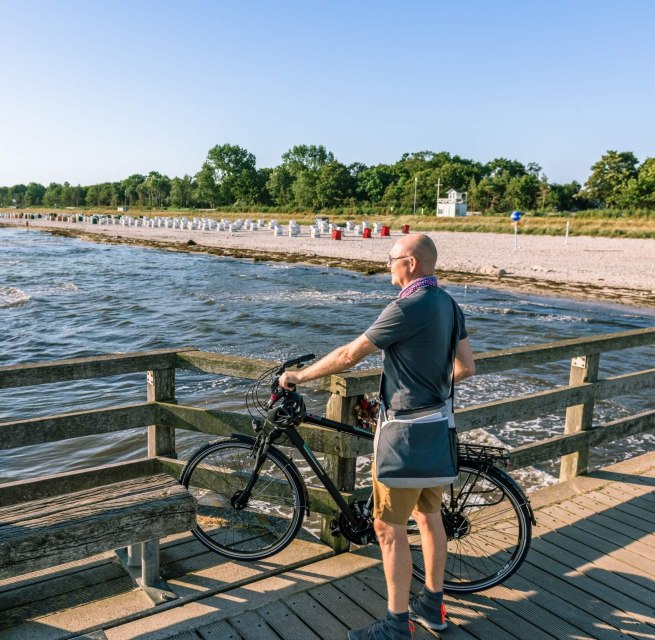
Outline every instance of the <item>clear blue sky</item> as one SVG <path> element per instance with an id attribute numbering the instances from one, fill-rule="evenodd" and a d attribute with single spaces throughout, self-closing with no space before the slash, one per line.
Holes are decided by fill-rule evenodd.
<path id="1" fill-rule="evenodd" d="M 499 157 L 538 162 L 552 182 L 585 181 L 591 165 L 607 150 L 633 151 L 641 161 L 655 153 L 655 1 L 551 0 L 536 2 L 523 0 L 325 1 L 108 0 L 0 0 L 0 83 L 0 186 L 30 181 L 92 184 L 156 170 L 171 176 L 197 173 L 210 147 L 227 142 L 243 146 L 256 155 L 259 167 L 278 165 L 281 154 L 296 144 L 324 144 L 341 162 L 393 163 L 405 152 L 442 150 L 484 162 Z"/>

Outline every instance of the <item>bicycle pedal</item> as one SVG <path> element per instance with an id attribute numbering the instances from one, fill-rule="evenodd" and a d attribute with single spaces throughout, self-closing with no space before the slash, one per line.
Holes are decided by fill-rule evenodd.
<path id="1" fill-rule="evenodd" d="M 337 520 L 333 519 L 334 520 L 331 520 L 329 524 L 330 532 L 333 537 L 339 537 L 341 536 L 341 532 L 340 527 Z"/>

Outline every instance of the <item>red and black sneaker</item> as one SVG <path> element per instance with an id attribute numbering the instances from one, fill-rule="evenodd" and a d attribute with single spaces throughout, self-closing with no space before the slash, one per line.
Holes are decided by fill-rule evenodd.
<path id="1" fill-rule="evenodd" d="M 409 613 L 410 619 L 417 622 L 428 629 L 438 631 L 442 631 L 446 629 L 448 625 L 446 618 L 446 608 L 442 601 L 438 612 L 424 606 L 419 595 L 411 599 L 409 605 Z"/>

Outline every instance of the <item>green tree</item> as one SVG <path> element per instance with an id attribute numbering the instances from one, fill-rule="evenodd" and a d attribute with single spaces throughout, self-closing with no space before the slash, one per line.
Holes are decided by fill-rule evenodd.
<path id="1" fill-rule="evenodd" d="M 631 209 L 636 208 L 655 208 L 655 158 L 647 158 L 639 168 L 637 177 L 629 179 L 617 200 L 617 205 L 623 208 Z"/>
<path id="2" fill-rule="evenodd" d="M 585 184 L 582 194 L 597 206 L 605 208 L 618 206 L 622 198 L 622 192 L 630 180 L 638 176 L 637 170 L 638 160 L 632 152 L 619 152 L 610 149 L 600 160 L 591 166 L 592 173 Z"/>
<path id="3" fill-rule="evenodd" d="M 507 184 L 502 200 L 501 210 L 510 210 L 514 209 L 527 210 L 533 210 L 536 208 L 537 200 L 539 194 L 540 184 L 538 176 L 534 173 L 530 173 L 525 175 L 512 177 Z"/>
<path id="4" fill-rule="evenodd" d="M 215 146 L 209 150 L 206 163 L 213 169 L 213 176 L 220 204 L 246 203 L 248 204 L 256 201 L 258 187 L 255 155 L 236 145 L 225 144 Z"/>
<path id="5" fill-rule="evenodd" d="M 317 181 L 317 171 L 307 171 L 300 174 L 294 181 L 292 188 L 294 196 L 294 201 L 297 206 L 305 208 L 313 208 L 317 207 L 317 195 L 316 191 Z"/>
<path id="6" fill-rule="evenodd" d="M 214 177 L 214 169 L 208 162 L 204 162 L 200 170 L 195 177 L 195 200 L 202 206 L 207 206 L 211 208 L 216 208 L 218 201 L 218 192 Z"/>
<path id="7" fill-rule="evenodd" d="M 11 204 L 19 207 L 24 206 L 25 196 L 27 189 L 26 185 L 22 184 L 17 184 L 10 188 L 11 195 L 10 196 L 11 200 Z"/>
<path id="8" fill-rule="evenodd" d="M 322 166 L 318 173 L 316 184 L 316 204 L 323 208 L 341 205 L 354 194 L 354 190 L 355 182 L 347 167 L 341 163 L 334 161 Z"/>
<path id="9" fill-rule="evenodd" d="M 60 204 L 62 200 L 61 195 L 62 185 L 57 183 L 50 183 L 46 189 L 43 199 L 43 204 L 47 206 L 57 208 Z"/>
<path id="10" fill-rule="evenodd" d="M 470 208 L 473 210 L 485 212 L 499 212 L 503 209 L 502 205 L 506 189 L 506 183 L 502 180 L 495 179 L 485 176 L 478 182 L 474 193 L 469 193 L 468 203 Z"/>
<path id="11" fill-rule="evenodd" d="M 323 167 L 335 161 L 334 155 L 321 145 L 296 145 L 282 155 L 282 166 L 292 178 L 291 192 L 293 193 L 293 201 L 296 206 L 307 208 L 319 208 L 321 199 L 317 193 L 317 187 L 320 181 L 320 173 Z"/>
<path id="12" fill-rule="evenodd" d="M 122 204 L 132 206 L 138 202 L 139 193 L 138 190 L 139 186 L 145 181 L 146 177 L 141 174 L 134 174 L 120 182 L 119 187 Z"/>
<path id="13" fill-rule="evenodd" d="M 137 188 L 141 203 L 147 206 L 159 208 L 164 206 L 170 192 L 171 186 L 171 182 L 168 177 L 155 171 L 151 171 L 143 182 Z"/>
<path id="14" fill-rule="evenodd" d="M 395 174 L 392 168 L 388 165 L 381 164 L 367 168 L 358 173 L 356 180 L 356 191 L 358 200 L 364 202 L 368 201 L 373 204 L 377 204 L 381 202 L 384 196 L 386 190 L 394 181 Z"/>
<path id="15" fill-rule="evenodd" d="M 279 206 L 286 206 L 294 203 L 294 199 L 293 184 L 295 180 L 288 168 L 284 165 L 280 165 L 272 170 L 267 183 L 267 188 L 275 204 Z"/>
<path id="16" fill-rule="evenodd" d="M 100 185 L 91 185 L 87 187 L 85 202 L 87 206 L 99 206 L 100 194 Z M 61 188 L 59 192 L 61 194 Z M 62 206 L 61 204 L 57 206 Z"/>
<path id="17" fill-rule="evenodd" d="M 257 193 L 255 198 L 255 202 L 262 205 L 269 206 L 274 205 L 274 201 L 268 187 L 270 179 L 274 170 L 270 168 L 262 168 L 257 170 L 256 175 L 256 183 Z"/>
<path id="18" fill-rule="evenodd" d="M 587 203 L 579 197 L 581 186 L 578 182 L 574 181 L 567 184 L 561 184 L 553 183 L 549 185 L 545 208 L 560 212 L 575 211 L 581 208 L 587 208 Z"/>
<path id="19" fill-rule="evenodd" d="M 170 196 L 170 206 L 187 208 L 192 205 L 194 188 L 194 183 L 192 177 L 186 174 L 183 178 L 176 177 L 171 180 Z"/>
<path id="20" fill-rule="evenodd" d="M 25 196 L 25 206 L 37 205 L 41 205 L 46 189 L 43 185 L 34 182 L 30 182 L 26 187 Z"/>
<path id="21" fill-rule="evenodd" d="M 297 177 L 301 174 L 307 172 L 315 172 L 321 169 L 325 165 L 336 160 L 333 153 L 329 151 L 322 145 L 296 145 L 282 155 L 283 165 L 288 169 L 292 176 Z"/>
<path id="22" fill-rule="evenodd" d="M 485 165 L 485 174 L 491 177 L 499 177 L 505 174 L 508 178 L 515 177 L 519 177 L 527 173 L 524 165 L 520 162 L 503 158 L 496 158 Z"/>
<path id="23" fill-rule="evenodd" d="M 70 207 L 74 206 L 74 191 L 72 186 L 67 181 L 62 185 L 61 194 L 61 201 L 60 206 L 65 207 Z"/>

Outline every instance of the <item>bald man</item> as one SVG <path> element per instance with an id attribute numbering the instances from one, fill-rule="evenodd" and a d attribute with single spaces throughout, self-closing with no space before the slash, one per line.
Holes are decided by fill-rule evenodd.
<path id="1" fill-rule="evenodd" d="M 350 343 L 338 348 L 303 371 L 284 373 L 279 383 L 285 388 L 349 369 L 376 350 L 382 350 L 384 355 L 383 378 L 381 391 L 388 417 L 408 420 L 443 409 L 450 395 L 452 374 L 457 381 L 474 374 L 476 369 L 462 311 L 438 285 L 435 273 L 437 250 L 431 238 L 423 234 L 405 235 L 393 245 L 387 264 L 391 274 L 391 283 L 402 288 L 398 298 L 389 304 L 366 332 Z M 348 640 L 411 640 L 410 618 L 433 630 L 443 630 L 447 627 L 443 596 L 443 583 L 447 549 L 447 541 L 440 513 L 442 487 L 423 489 L 392 489 L 377 481 L 373 470 L 374 512 L 374 527 L 381 549 L 388 594 L 388 609 L 386 617 L 365 628 L 349 631 Z M 412 561 L 405 527 L 410 516 L 415 519 L 420 529 L 426 576 L 423 592 L 409 602 Z M 454 367 L 451 360 L 451 340 L 454 330 L 457 338 Z"/>

